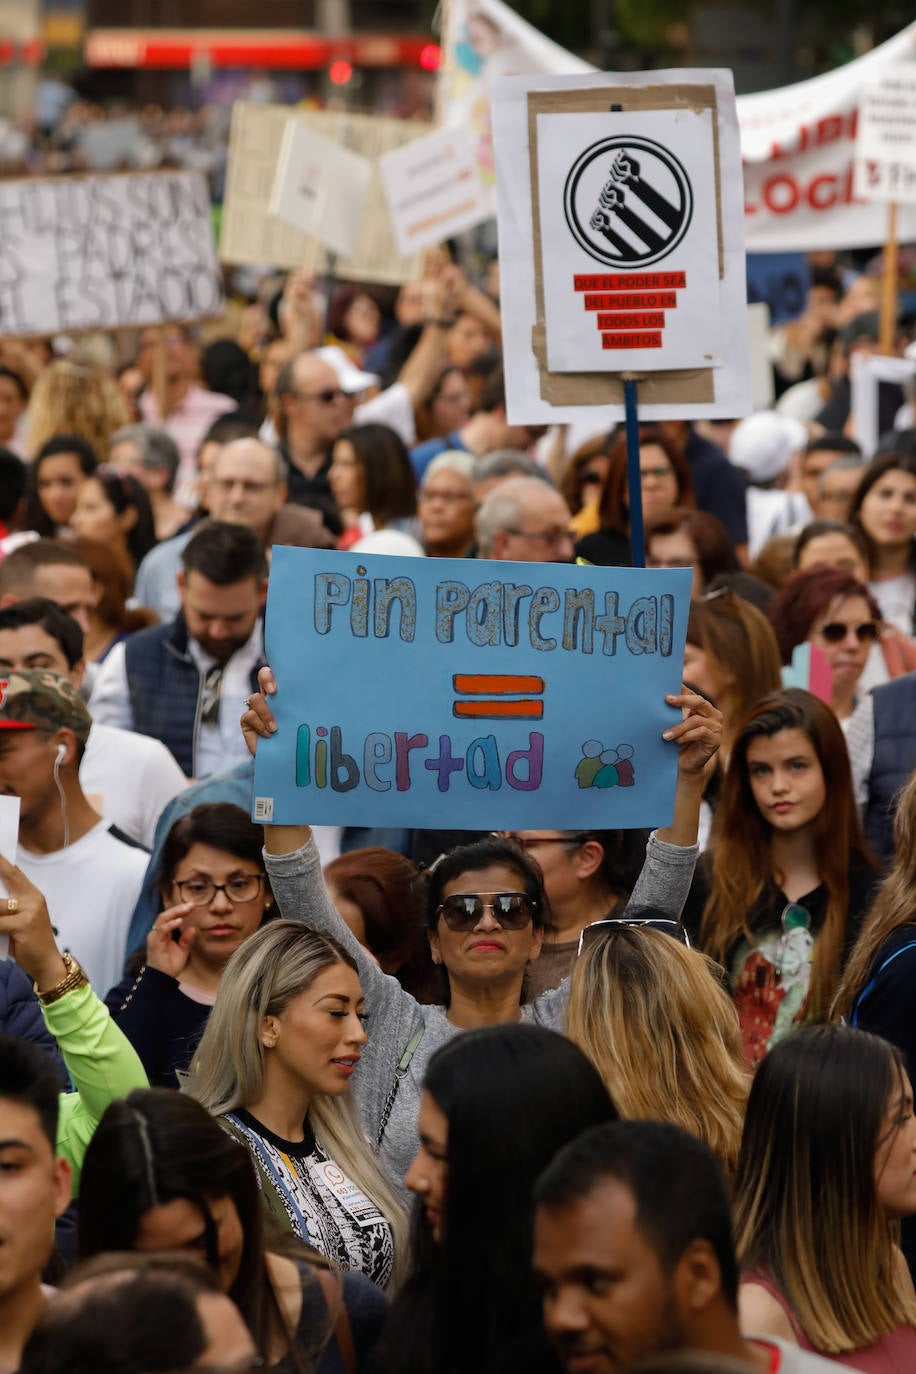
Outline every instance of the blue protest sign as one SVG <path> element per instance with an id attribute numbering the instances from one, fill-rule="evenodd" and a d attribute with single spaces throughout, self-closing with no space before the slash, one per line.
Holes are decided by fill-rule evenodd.
<path id="1" fill-rule="evenodd" d="M 478 829 L 557 827 L 578 829 L 653 826 L 671 821 L 677 750 L 660 736 L 678 718 L 663 697 L 679 690 L 692 575 L 690 569 L 645 570 L 466 560 L 400 558 L 274 547 L 267 606 L 266 649 L 279 689 L 270 702 L 280 728 L 258 746 L 252 815 L 258 821 Z"/>

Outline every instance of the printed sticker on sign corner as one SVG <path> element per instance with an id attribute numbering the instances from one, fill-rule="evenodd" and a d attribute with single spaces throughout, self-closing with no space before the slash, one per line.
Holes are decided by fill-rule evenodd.
<path id="1" fill-rule="evenodd" d="M 657 110 L 626 113 L 551 112 L 537 114 L 537 190 L 541 230 L 541 262 L 549 368 L 560 372 L 615 371 L 630 367 L 651 370 L 720 365 L 718 215 L 711 111 Z"/>
<path id="2" fill-rule="evenodd" d="M 254 821 L 262 823 L 268 823 L 272 822 L 274 810 L 274 797 L 268 797 L 260 796 L 255 798 L 254 809 Z"/>

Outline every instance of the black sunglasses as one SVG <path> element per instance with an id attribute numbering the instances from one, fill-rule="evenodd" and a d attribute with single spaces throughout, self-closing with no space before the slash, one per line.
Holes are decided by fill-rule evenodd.
<path id="1" fill-rule="evenodd" d="M 605 919 L 592 923 L 581 930 L 576 957 L 581 957 L 584 952 L 603 939 L 611 937 L 624 929 L 656 929 L 668 935 L 689 949 L 692 945 L 686 930 L 680 922 L 670 919 L 650 917 L 644 918 L 632 918 L 622 917 Z"/>
<path id="2" fill-rule="evenodd" d="M 859 643 L 875 643 L 878 637 L 878 624 L 874 621 L 867 621 L 854 626 L 849 626 L 840 622 L 831 622 L 821 626 L 819 633 L 825 641 L 831 644 L 838 644 L 844 640 L 852 629 Z"/>
<path id="3" fill-rule="evenodd" d="M 441 915 L 449 929 L 456 932 L 467 932 L 473 930 L 481 919 L 485 911 L 489 910 L 502 929 L 510 930 L 522 930 L 530 923 L 537 908 L 537 903 L 522 892 L 504 892 L 476 894 L 453 894 L 446 898 L 437 909 L 436 916 Z"/>

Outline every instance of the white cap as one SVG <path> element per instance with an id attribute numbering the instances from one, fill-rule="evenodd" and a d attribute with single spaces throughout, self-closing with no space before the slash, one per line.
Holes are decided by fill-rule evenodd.
<path id="1" fill-rule="evenodd" d="M 379 375 L 360 370 L 343 349 L 335 345 L 327 345 L 319 348 L 316 353 L 335 370 L 341 389 L 349 395 L 356 395 L 380 383 Z"/>
<path id="2" fill-rule="evenodd" d="M 770 411 L 761 411 L 740 421 L 733 430 L 729 443 L 728 455 L 732 463 L 746 472 L 752 482 L 767 482 L 779 476 L 788 468 L 793 454 L 807 443 L 808 433 L 801 421 Z"/>

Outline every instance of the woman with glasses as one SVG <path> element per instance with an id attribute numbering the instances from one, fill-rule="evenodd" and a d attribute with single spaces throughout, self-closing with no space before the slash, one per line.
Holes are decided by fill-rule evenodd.
<path id="1" fill-rule="evenodd" d="M 729 1177 L 735 1173 L 750 1079 L 744 1061 L 736 1010 L 713 962 L 689 946 L 682 926 L 650 915 L 635 915 L 631 918 L 601 921 L 583 930 L 579 955 L 572 972 L 564 1030 L 596 1066 L 620 1115 L 625 1119 L 664 1120 L 681 1126 L 713 1148 Z"/>
<path id="2" fill-rule="evenodd" d="M 400 1184 L 417 1150 L 417 1116 L 424 1073 L 434 1051 L 460 1031 L 525 1020 L 558 1029 L 563 1019 L 566 985 L 523 1007 L 521 1003 L 527 964 L 540 953 L 547 911 L 541 871 L 521 847 L 505 839 L 491 838 L 450 851 L 430 872 L 427 899 L 428 937 L 433 960 L 443 968 L 447 1006 L 421 1006 L 392 978 L 385 976 L 357 943 L 329 899 L 323 882 L 318 852 L 308 827 L 267 825 L 264 834 L 269 876 L 282 910 L 335 937 L 356 962 L 373 1031 L 353 1083 L 366 1132 L 377 1144 L 393 1179 Z M 667 697 L 667 704 L 680 709 L 685 717 L 665 734 L 680 752 L 673 824 L 650 838 L 645 863 L 632 898 L 634 905 L 659 907 L 677 919 L 695 862 L 697 819 L 707 765 L 719 745 L 720 716 L 705 699 L 685 694 Z M 261 670 L 262 693 L 251 697 L 241 723 L 252 753 L 260 736 L 268 736 L 277 728 L 267 700 L 277 687 L 269 669 Z"/>
<path id="3" fill-rule="evenodd" d="M 631 566 L 630 522 L 627 492 L 627 453 L 625 436 L 621 435 L 610 449 L 608 467 L 598 495 L 599 529 L 577 541 L 575 554 L 591 563 L 604 566 Z M 646 520 L 674 507 L 689 507 L 694 504 L 693 489 L 688 466 L 682 456 L 658 433 L 648 430 L 640 435 L 640 467 L 643 513 Z"/>
<path id="4" fill-rule="evenodd" d="M 134 1045 L 153 1085 L 175 1088 L 188 1067 L 217 995 L 225 966 L 233 952 L 259 927 L 273 904 L 261 855 L 262 833 L 241 808 L 227 803 L 201 804 L 174 823 L 163 845 L 158 881 L 163 908 L 148 934 L 145 962 L 135 977 L 128 977 L 109 992 L 106 1002 L 116 1022 Z"/>
<path id="5" fill-rule="evenodd" d="M 552 1374 L 559 1368 L 544 1335 L 538 1289 L 530 1269 L 534 1183 L 559 1149 L 590 1127 L 616 1120 L 617 1112 L 596 1070 L 567 1038 L 539 1026 L 501 1025 L 472 1030 L 442 1046 L 428 1062 L 419 1111 L 419 1147 L 405 1178 L 416 1199 L 411 1267 L 403 1289 L 394 1301 L 373 1364 L 391 1374 L 510 1374 Z"/>
<path id="6" fill-rule="evenodd" d="M 741 723 L 724 778 L 710 848 L 701 860 L 685 910 L 685 922 L 704 952 L 725 966 L 740 1019 L 745 1056 L 752 1065 L 801 1021 L 826 1018 L 847 956 L 872 897 L 879 875 L 863 836 L 853 794 L 849 762 L 842 731 L 832 710 L 808 691 L 788 689 L 760 699 Z"/>
<path id="7" fill-rule="evenodd" d="M 755 1074 L 749 1097 L 735 1187 L 735 1239 L 742 1276 L 739 1303 L 743 1331 L 777 1336 L 863 1374 L 896 1374 L 916 1368 L 916 1293 L 897 1243 L 899 1220 L 916 1212 L 916 1125 L 911 1085 L 901 1053 L 879 1037 L 844 1027 L 814 1026 L 802 1029 L 774 1048 Z"/>
<path id="8" fill-rule="evenodd" d="M 880 608 L 866 584 L 839 569 L 817 566 L 804 571 L 796 572 L 771 604 L 769 615 L 776 634 L 783 663 L 790 664 L 795 647 L 806 642 L 815 646 L 825 658 L 830 670 L 831 707 L 843 726 L 850 719 L 858 701 L 860 684 L 867 670 L 871 687 L 890 678 L 889 666 L 881 652 L 884 641 Z M 904 637 L 892 631 L 890 643 Z M 904 670 L 901 661 L 894 677 Z M 874 671 L 871 664 L 876 657 L 878 666 Z"/>

